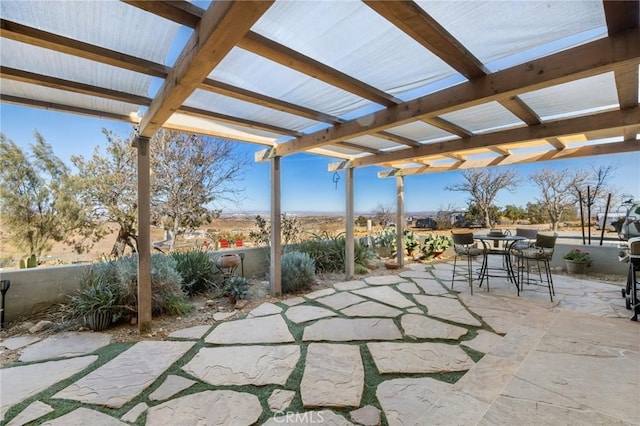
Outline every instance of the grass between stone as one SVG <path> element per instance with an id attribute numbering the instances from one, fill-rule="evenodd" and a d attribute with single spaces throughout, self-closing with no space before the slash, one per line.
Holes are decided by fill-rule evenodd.
<path id="1" fill-rule="evenodd" d="M 214 325 L 186 354 L 168 368 L 152 385 L 120 408 L 116 409 L 73 401 L 51 398 L 58 392 L 106 363 L 131 347 L 134 343 L 117 343 L 109 345 L 95 352 L 99 359 L 83 371 L 12 407 L 5 416 L 5 421 L 9 421 L 33 402 L 39 400 L 53 407 L 55 411 L 38 419 L 38 423 L 58 417 L 74 410 L 79 407 L 84 407 L 102 412 L 116 418 L 120 418 L 139 403 L 144 402 L 151 408 L 167 401 L 151 401 L 148 396 L 159 388 L 170 374 L 180 376 L 196 381 L 194 385 L 173 396 L 172 399 L 210 390 L 230 390 L 249 393 L 257 396 L 262 407 L 262 413 L 256 424 L 262 424 L 275 414 L 269 408 L 268 399 L 274 390 L 279 389 L 293 390 L 296 394 L 286 412 L 301 412 L 314 410 L 303 406 L 300 387 L 304 371 L 308 345 L 316 342 L 306 342 L 302 341 L 304 328 L 320 320 L 299 324 L 290 321 L 284 314 L 288 308 L 287 304 L 276 302 L 283 310 L 282 315 L 300 350 L 300 358 L 284 386 L 272 385 L 213 386 L 189 375 L 182 369 L 202 348 L 220 346 L 206 343 L 204 338 L 220 324 Z M 367 341 L 353 341 L 351 342 L 324 342 L 359 346 L 364 372 L 364 384 L 360 407 L 371 405 L 381 410 L 381 420 L 383 425 L 387 425 L 387 420 L 376 395 L 378 385 L 385 381 L 398 378 L 417 378 L 428 377 L 451 384 L 456 383 L 467 371 L 424 374 L 381 374 L 376 367 L 375 362 L 367 346 Z M 464 342 L 473 339 L 480 329 L 495 332 L 483 319 L 471 311 L 457 296 L 457 292 L 451 290 L 433 273 L 434 267 L 430 265 L 424 268 L 439 283 L 463 305 L 482 325 L 478 327 L 453 322 L 430 316 L 426 307 L 416 302 L 413 295 L 400 292 L 394 283 L 389 286 L 398 291 L 420 308 L 425 316 L 468 329 L 468 332 L 457 340 L 443 339 L 417 339 L 406 337 L 394 342 L 421 343 L 443 343 L 460 346 L 476 364 L 485 354 L 464 346 Z M 305 299 L 304 305 L 321 307 L 334 312 L 341 318 L 346 316 L 314 299 Z M 350 420 L 349 413 L 358 407 L 329 408 Z M 133 424 L 144 425 L 146 421 L 146 411 Z M 402 331 L 400 315 L 392 319 L 396 326 Z M 407 314 L 407 308 L 396 308 Z M 259 344 L 266 346 L 277 346 L 280 344 Z M 380 301 L 362 296 L 366 299 L 381 303 Z M 27 364 L 15 363 L 10 366 Z M 420 294 L 425 294 L 420 286 Z"/>

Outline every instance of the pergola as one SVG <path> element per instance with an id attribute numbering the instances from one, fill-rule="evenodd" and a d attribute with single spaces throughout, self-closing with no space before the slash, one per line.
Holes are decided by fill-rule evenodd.
<path id="1" fill-rule="evenodd" d="M 347 275 L 353 274 L 353 169 L 373 165 L 388 167 L 379 177 L 397 177 L 399 216 L 402 211 L 403 175 L 639 151 L 640 1 L 373 1 L 212 1 L 205 10 L 188 1 L 123 1 L 1 1 L 1 101 L 129 122 L 137 126 L 139 221 L 139 330 L 148 331 L 151 322 L 149 186 L 149 138 L 162 127 L 264 145 L 268 148 L 256 154 L 256 160 L 271 162 L 271 269 L 272 293 L 280 293 L 280 157 L 305 152 L 337 158 L 330 170 L 346 171 Z"/>

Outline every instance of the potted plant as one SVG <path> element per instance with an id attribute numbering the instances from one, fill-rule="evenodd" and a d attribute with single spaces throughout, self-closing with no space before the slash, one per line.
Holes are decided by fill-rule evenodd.
<path id="1" fill-rule="evenodd" d="M 450 237 L 442 235 L 430 235 L 426 238 L 421 250 L 426 258 L 436 258 L 442 256 L 445 250 L 452 245 L 452 240 Z"/>
<path id="2" fill-rule="evenodd" d="M 245 298 L 248 292 L 249 287 L 247 279 L 245 277 L 237 276 L 232 276 L 226 281 L 225 286 L 225 292 L 229 298 L 229 302 L 234 305 L 237 300 Z"/>
<path id="3" fill-rule="evenodd" d="M 394 228 L 387 228 L 375 236 L 374 235 L 373 241 L 379 256 L 382 257 L 390 257 L 392 253 L 395 249 L 396 241 L 396 232 Z"/>
<path id="4" fill-rule="evenodd" d="M 96 273 L 91 269 L 83 276 L 80 289 L 74 294 L 70 296 L 70 307 L 74 316 L 83 320 L 87 323 L 92 330 L 96 331 L 100 331 L 109 327 L 116 318 L 120 315 L 122 307 L 118 304 L 119 300 L 117 287 L 105 277 Z"/>
<path id="5" fill-rule="evenodd" d="M 412 231 L 408 230 L 404 230 L 404 245 L 408 255 L 413 257 L 414 251 L 418 248 L 420 244 L 419 245 L 418 235 Z"/>
<path id="6" fill-rule="evenodd" d="M 586 272 L 586 268 L 593 264 L 593 260 L 589 253 L 581 250 L 576 247 L 568 252 L 563 256 L 566 266 L 568 273 L 583 274 Z"/>

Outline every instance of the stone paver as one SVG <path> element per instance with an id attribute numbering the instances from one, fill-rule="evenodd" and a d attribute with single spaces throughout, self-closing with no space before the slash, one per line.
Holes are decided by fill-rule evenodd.
<path id="1" fill-rule="evenodd" d="M 263 303 L 251 311 L 249 313 L 247 316 L 248 318 L 265 316 L 271 315 L 278 314 L 282 312 L 282 308 L 272 303 Z"/>
<path id="2" fill-rule="evenodd" d="M 153 392 L 149 396 L 149 400 L 154 400 L 161 401 L 167 399 L 180 392 L 190 387 L 196 383 L 195 381 L 180 376 L 174 375 L 169 375 L 161 385 Z"/>
<path id="3" fill-rule="evenodd" d="M 153 383 L 164 371 L 193 347 L 194 342 L 170 341 L 141 341 L 113 359 L 56 394 L 54 398 L 75 400 L 85 403 L 97 404 L 117 408 L 128 402 Z"/>
<path id="4" fill-rule="evenodd" d="M 366 299 L 356 295 L 349 292 L 340 292 L 333 295 L 328 296 L 316 299 L 316 301 L 336 310 L 339 310 L 352 305 L 365 301 Z"/>
<path id="5" fill-rule="evenodd" d="M 213 315 L 213 319 L 216 321 L 222 321 L 232 317 L 237 314 L 237 310 L 233 310 L 235 311 L 227 312 L 217 312 Z"/>
<path id="6" fill-rule="evenodd" d="M 424 270 L 415 270 L 403 271 L 398 274 L 400 277 L 413 279 L 416 278 L 427 278 L 432 279 L 433 275 L 429 272 L 428 272 L 423 269 Z"/>
<path id="7" fill-rule="evenodd" d="M 305 302 L 305 299 L 301 297 L 294 297 L 282 301 L 280 302 L 288 306 L 293 306 L 298 305 Z"/>
<path id="8" fill-rule="evenodd" d="M 173 332 L 168 335 L 169 338 L 197 340 L 201 338 L 208 332 L 211 327 L 210 325 L 202 325 L 198 326 L 191 327 Z"/>
<path id="9" fill-rule="evenodd" d="M 379 303 L 371 301 L 367 301 L 362 303 L 351 306 L 342 310 L 341 313 L 347 316 L 352 317 L 397 317 L 403 313 L 401 310 Z"/>
<path id="10" fill-rule="evenodd" d="M 244 346 L 205 348 L 200 349 L 193 359 L 183 367 L 186 372 L 208 383 L 215 385 L 253 385 L 260 386 L 270 384 L 284 385 L 299 360 L 300 354 L 300 348 L 296 345 L 283 345 L 281 346 Z"/>
<path id="11" fill-rule="evenodd" d="M 29 345 L 37 342 L 41 340 L 41 337 L 37 336 L 15 336 L 17 337 L 12 337 L 4 339 L 5 340 L 0 341 L 0 347 L 4 347 L 10 350 L 15 350 Z"/>
<path id="12" fill-rule="evenodd" d="M 333 407 L 359 406 L 363 391 L 364 383 L 364 371 L 359 346 L 339 344 L 313 343 L 308 346 L 305 367 L 300 387 L 302 402 L 305 407 L 314 407 L 318 406 Z"/>
<path id="13" fill-rule="evenodd" d="M 381 421 L 381 412 L 378 408 L 368 405 L 361 408 L 354 410 L 350 412 L 350 416 L 351 420 L 360 425 L 367 426 L 378 426 Z"/>
<path id="14" fill-rule="evenodd" d="M 223 344 L 280 343 L 294 342 L 294 339 L 281 315 L 273 315 L 271 316 L 244 319 L 226 322 L 219 325 L 205 338 L 206 343 Z"/>
<path id="15" fill-rule="evenodd" d="M 318 290 L 304 295 L 305 298 L 310 299 L 316 299 L 325 296 L 333 294 L 337 291 L 331 288 L 326 288 L 324 289 Z"/>
<path id="16" fill-rule="evenodd" d="M 300 413 L 287 413 L 283 415 L 270 418 L 261 426 L 295 425 L 305 426 L 318 424 L 324 426 L 355 426 L 343 417 L 329 410 L 323 410 L 321 411 L 307 411 Z"/>
<path id="17" fill-rule="evenodd" d="M 484 330 L 479 330 L 477 334 L 473 339 L 462 342 L 463 345 L 468 347 L 474 350 L 484 353 L 488 353 L 494 347 L 502 342 L 503 337 L 497 334 Z"/>
<path id="18" fill-rule="evenodd" d="M 539 329 L 523 326 L 514 326 L 510 331 L 502 340 L 499 344 L 496 345 L 488 352 L 494 355 L 504 358 L 512 359 L 516 361 L 522 361 L 539 342 L 544 334 L 544 331 Z"/>
<path id="19" fill-rule="evenodd" d="M 259 399 L 254 395 L 247 393 L 228 390 L 221 390 L 213 391 L 209 390 L 189 395 L 168 401 L 157 406 L 152 407 L 148 410 L 146 426 L 153 426 L 213 425 L 228 425 L 241 426 L 254 424 L 263 412 Z"/>
<path id="20" fill-rule="evenodd" d="M 454 385 L 454 389 L 462 391 L 480 400 L 490 403 L 497 397 L 521 364 L 513 360 L 496 357 L 492 355 L 485 355 L 477 364 Z"/>
<path id="21" fill-rule="evenodd" d="M 410 313 L 423 315 L 424 313 L 422 309 L 418 307 L 410 307 L 412 308 L 408 308 L 406 311 Z"/>
<path id="22" fill-rule="evenodd" d="M 428 311 L 428 315 L 455 322 L 475 326 L 481 326 L 482 324 L 468 312 L 462 304 L 457 300 L 434 296 L 430 296 L 416 295 L 415 298 L 417 302 L 426 307 Z"/>
<path id="23" fill-rule="evenodd" d="M 349 319 L 339 318 L 322 319 L 305 328 L 303 335 L 303 341 L 347 341 L 370 340 L 394 340 L 402 338 L 401 334 L 392 319 L 364 318 Z"/>
<path id="24" fill-rule="evenodd" d="M 448 372 L 469 370 L 474 364 L 467 354 L 457 345 L 449 345 L 441 343 L 417 343 L 376 342 L 366 344 L 380 373 L 429 373 Z"/>
<path id="25" fill-rule="evenodd" d="M 377 386 L 376 395 L 384 412 L 390 426 L 419 425 L 425 424 L 426 414 L 434 405 L 451 387 L 451 385 L 431 378 L 403 378 L 384 381 Z"/>
<path id="26" fill-rule="evenodd" d="M 1 369 L 0 372 L 0 403 L 1 419 L 4 419 L 7 410 L 13 406 L 61 381 L 70 377 L 78 373 L 86 368 L 99 358 L 94 355 L 69 359 L 53 361 Z"/>
<path id="27" fill-rule="evenodd" d="M 33 421 L 55 410 L 51 406 L 40 401 L 35 401 L 30 404 L 21 412 L 12 419 L 6 426 L 21 426 Z"/>
<path id="28" fill-rule="evenodd" d="M 419 294 L 421 290 L 417 287 L 415 283 L 411 282 L 404 282 L 397 285 L 397 289 L 402 292 L 404 293 L 411 294 Z"/>
<path id="29" fill-rule="evenodd" d="M 363 289 L 354 290 L 353 293 L 367 297 L 398 308 L 406 308 L 416 305 L 408 299 L 401 293 L 389 287 L 371 287 Z"/>
<path id="30" fill-rule="evenodd" d="M 81 407 L 67 414 L 41 424 L 43 426 L 85 426 L 89 425 L 112 426 L 124 426 L 128 425 L 112 417 L 97 411 Z"/>
<path id="31" fill-rule="evenodd" d="M 367 287 L 367 285 L 364 281 L 360 280 L 355 280 L 351 281 L 348 281 L 334 284 L 333 286 L 336 290 L 341 291 L 348 291 L 362 288 Z"/>
<path id="32" fill-rule="evenodd" d="M 447 289 L 442 286 L 439 282 L 434 279 L 424 279 L 416 278 L 413 280 L 417 286 L 421 288 L 427 295 L 445 295 L 449 293 Z"/>
<path id="33" fill-rule="evenodd" d="M 283 412 L 288 408 L 296 394 L 294 391 L 287 390 L 281 389 L 275 389 L 270 396 L 268 400 L 268 405 L 270 410 L 274 412 Z"/>
<path id="34" fill-rule="evenodd" d="M 450 425 L 452 420 L 455 419 L 455 424 L 460 425 L 477 425 L 491 404 L 480 400 L 464 392 L 453 389 L 447 392 L 433 404 L 432 408 L 425 414 L 428 419 L 430 424 L 437 425 Z"/>
<path id="35" fill-rule="evenodd" d="M 374 276 L 365 278 L 365 282 L 370 285 L 388 285 L 406 282 L 406 280 L 397 275 L 381 275 L 379 276 Z"/>
<path id="36" fill-rule="evenodd" d="M 301 305 L 303 306 L 295 306 L 290 308 L 286 311 L 285 316 L 291 321 L 297 324 L 318 319 L 330 317 L 337 316 L 337 313 L 321 307 L 313 306 Z"/>
<path id="37" fill-rule="evenodd" d="M 103 347 L 109 344 L 111 340 L 111 335 L 105 333 L 69 332 L 57 334 L 37 343 L 32 344 L 24 349 L 20 357 L 20 362 L 30 362 L 56 358 L 71 357 L 90 354 Z"/>
<path id="38" fill-rule="evenodd" d="M 135 423 L 142 413 L 143 413 L 150 407 L 146 403 L 142 402 L 135 406 L 124 415 L 123 415 L 120 420 L 131 423 Z"/>
<path id="39" fill-rule="evenodd" d="M 417 314 L 407 314 L 402 316 L 401 321 L 401 326 L 406 336 L 415 338 L 446 339 L 450 339 L 457 340 L 469 331 L 465 328 L 449 324 L 439 321 Z"/>

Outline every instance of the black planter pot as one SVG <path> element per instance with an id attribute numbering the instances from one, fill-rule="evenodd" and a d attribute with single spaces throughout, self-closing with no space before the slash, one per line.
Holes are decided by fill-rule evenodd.
<path id="1" fill-rule="evenodd" d="M 113 318 L 112 312 L 108 311 L 102 311 L 98 312 L 89 313 L 85 318 L 90 328 L 95 331 L 100 331 L 106 329 L 111 325 Z"/>

